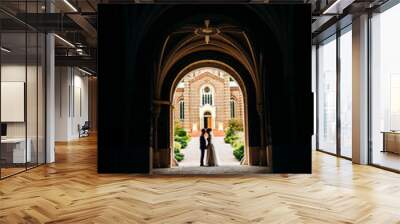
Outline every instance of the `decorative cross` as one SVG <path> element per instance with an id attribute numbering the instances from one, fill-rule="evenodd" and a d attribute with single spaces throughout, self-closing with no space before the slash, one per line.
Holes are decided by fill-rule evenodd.
<path id="1" fill-rule="evenodd" d="M 220 30 L 216 28 L 212 27 L 210 27 L 210 20 L 207 19 L 203 21 L 205 26 L 203 28 L 199 28 L 195 29 L 195 34 L 197 35 L 204 36 L 205 43 L 208 44 L 210 43 L 210 39 L 212 35 L 215 35 L 220 33 Z"/>

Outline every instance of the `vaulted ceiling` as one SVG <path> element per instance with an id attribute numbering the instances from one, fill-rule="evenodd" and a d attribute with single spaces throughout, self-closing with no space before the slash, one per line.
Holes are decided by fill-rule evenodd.
<path id="1" fill-rule="evenodd" d="M 252 76 L 255 81 L 257 78 L 257 60 L 254 54 L 254 51 L 252 43 L 245 31 L 234 25 L 223 23 L 213 23 L 213 20 L 205 19 L 201 23 L 186 25 L 172 32 L 165 38 L 162 51 L 161 50 L 158 67 L 161 83 L 169 70 L 174 64 L 187 55 L 197 52 L 209 50 L 215 51 L 230 55 L 242 63 Z"/>

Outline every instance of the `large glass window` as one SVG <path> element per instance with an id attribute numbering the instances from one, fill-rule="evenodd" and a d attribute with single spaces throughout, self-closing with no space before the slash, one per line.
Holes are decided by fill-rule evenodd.
<path id="1" fill-rule="evenodd" d="M 373 16 L 371 20 L 371 31 L 372 35 L 371 39 L 372 43 L 371 56 L 372 61 L 371 65 L 372 69 L 371 76 L 371 112 L 370 110 L 371 122 L 372 158 L 372 163 L 378 165 L 393 169 L 400 170 L 400 65 L 399 61 L 400 55 L 400 28 L 398 24 L 400 20 L 400 3 L 384 12 Z"/>
<path id="2" fill-rule="evenodd" d="M 337 77 L 336 68 L 336 42 L 335 35 L 323 43 L 320 44 L 318 50 L 318 149 L 332 153 L 336 153 L 336 117 L 336 95 L 337 91 L 336 82 Z"/>
<path id="3" fill-rule="evenodd" d="M 4 177 L 26 170 L 26 164 L 32 161 L 31 141 L 27 141 L 26 105 L 25 105 L 27 86 L 26 80 L 28 70 L 27 63 L 27 37 L 25 32 L 13 32 L 7 33 L 3 32 L 1 35 L 1 45 L 2 49 L 1 56 L 1 107 L 1 123 L 2 127 L 1 146 L 1 175 Z"/>
<path id="4" fill-rule="evenodd" d="M 45 162 L 45 65 L 45 35 L 39 31 L 0 12 L 0 47 L 1 51 L 0 64 L 0 89 L 1 93 L 0 106 L 1 135 L 0 154 L 0 179 L 27 170 Z M 42 13 L 44 2 L 42 1 L 27 2 L 19 2 L 18 5 L 23 12 L 36 13 Z"/>
<path id="5" fill-rule="evenodd" d="M 348 27 L 340 37 L 340 140 L 341 145 L 340 148 L 341 155 L 347 157 L 352 158 L 352 36 L 351 27 Z"/>

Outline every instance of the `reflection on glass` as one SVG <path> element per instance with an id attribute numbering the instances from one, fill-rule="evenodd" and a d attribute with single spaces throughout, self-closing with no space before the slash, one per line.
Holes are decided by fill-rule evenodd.
<path id="1" fill-rule="evenodd" d="M 334 36 L 331 41 L 319 46 L 318 51 L 318 62 L 319 66 L 318 77 L 318 91 L 319 89 L 318 98 L 319 111 L 318 134 L 318 145 L 319 149 L 332 153 L 336 153 L 336 41 Z"/>
<path id="2" fill-rule="evenodd" d="M 31 161 L 30 141 L 27 145 L 26 136 L 25 99 L 26 83 L 26 37 L 25 33 L 2 33 L 1 38 L 2 47 L 8 48 L 8 51 L 2 51 L 1 64 L 1 120 L 3 132 L 1 142 L 1 171 L 2 177 L 8 176 L 22 171 L 26 169 L 26 163 Z"/>
<path id="3" fill-rule="evenodd" d="M 340 77 L 340 104 L 341 138 L 341 155 L 347 157 L 352 158 L 352 35 L 351 30 L 340 36 L 340 70 L 341 68 Z"/>
<path id="4" fill-rule="evenodd" d="M 400 67 L 399 59 L 400 45 L 400 29 L 398 29 L 398 23 L 400 20 L 400 5 L 397 5 L 392 8 L 380 14 L 375 15 L 372 19 L 372 59 L 371 96 L 372 144 L 372 163 L 394 169 L 400 170 L 400 133 L 394 132 L 400 130 Z M 389 132 L 385 134 L 381 132 Z"/>

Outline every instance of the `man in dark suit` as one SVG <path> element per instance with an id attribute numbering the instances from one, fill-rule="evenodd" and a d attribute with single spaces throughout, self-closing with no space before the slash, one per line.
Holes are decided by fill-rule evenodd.
<path id="1" fill-rule="evenodd" d="M 204 161 L 203 163 L 206 147 L 207 149 L 207 144 L 206 139 L 204 135 L 205 135 L 206 131 L 207 130 L 203 129 L 201 130 L 200 143 L 200 147 L 201 155 L 200 162 L 200 166 L 204 166 Z"/>

